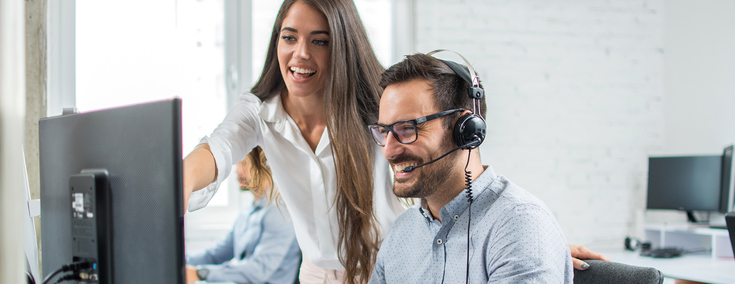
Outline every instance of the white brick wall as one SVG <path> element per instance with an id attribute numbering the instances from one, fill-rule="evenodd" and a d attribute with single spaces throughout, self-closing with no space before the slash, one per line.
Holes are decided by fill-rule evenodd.
<path id="1" fill-rule="evenodd" d="M 665 136 L 664 153 L 719 154 L 724 146 L 735 142 L 735 61 L 735 33 L 731 32 L 735 26 L 735 0 L 713 0 L 693 2 L 685 0 L 667 0 L 665 5 L 666 15 L 665 23 L 666 29 L 664 43 L 666 48 L 665 75 L 666 102 L 664 114 L 665 120 Z"/>
<path id="2" fill-rule="evenodd" d="M 481 148 L 483 162 L 543 200 L 555 214 L 570 243 L 586 245 L 621 244 L 624 236 L 636 233 L 637 212 L 645 208 L 647 157 L 649 152 L 660 151 L 663 144 L 663 0 L 599 1 L 466 1 L 416 0 L 416 47 L 421 53 L 444 47 L 464 54 L 478 71 L 485 87 L 488 100 L 488 138 Z M 449 59 L 460 60 L 452 55 L 442 55 Z"/>

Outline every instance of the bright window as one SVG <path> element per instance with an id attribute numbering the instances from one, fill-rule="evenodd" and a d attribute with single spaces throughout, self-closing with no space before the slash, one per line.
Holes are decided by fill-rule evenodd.
<path id="1" fill-rule="evenodd" d="M 191 152 L 201 137 L 209 134 L 222 120 L 227 110 L 227 97 L 224 80 L 224 13 L 223 1 L 199 1 L 191 0 L 147 1 L 138 0 L 134 1 L 77 1 L 76 20 L 76 106 L 80 112 L 152 101 L 175 97 L 182 97 L 183 155 Z M 211 202 L 210 206 L 228 206 L 227 190 L 221 190 Z"/>
<path id="2" fill-rule="evenodd" d="M 62 17 L 71 18 L 75 35 L 74 62 L 70 70 L 75 70 L 73 80 L 65 79 L 64 72 L 51 73 L 51 82 L 62 81 L 60 86 L 69 86 L 67 80 L 76 83 L 66 92 L 53 90 L 49 92 L 52 101 L 75 102 L 77 109 L 81 112 L 178 97 L 182 98 L 183 156 L 192 151 L 202 137 L 210 134 L 223 119 L 231 103 L 235 101 L 240 92 L 248 90 L 261 71 L 271 30 L 281 1 L 265 0 L 240 1 L 218 0 L 201 1 L 195 0 L 166 0 L 152 1 L 134 0 L 122 2 L 110 1 L 77 0 L 75 13 L 68 14 L 69 2 L 50 5 L 52 10 L 62 11 Z M 208 246 L 224 235 L 236 217 L 241 206 L 252 202 L 252 195 L 239 193 L 234 171 L 228 180 L 204 209 L 186 214 L 186 239 L 187 251 L 194 251 Z M 391 63 L 392 39 L 391 22 L 384 11 L 391 11 L 392 0 L 356 0 L 355 2 L 378 58 L 384 66 Z M 63 36 L 51 38 L 52 50 L 63 49 L 69 41 Z M 63 63 L 63 50 L 52 54 L 50 61 Z M 232 32 L 248 25 L 247 16 L 251 16 L 250 29 L 245 32 Z M 237 74 L 249 74 L 246 79 Z"/>

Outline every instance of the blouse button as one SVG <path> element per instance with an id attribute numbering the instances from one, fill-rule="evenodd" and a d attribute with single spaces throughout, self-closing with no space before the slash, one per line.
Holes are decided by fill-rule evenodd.
<path id="1" fill-rule="evenodd" d="M 437 239 L 436 243 L 437 241 L 437 244 L 441 245 L 443 241 L 441 240 L 443 239 Z"/>
<path id="2" fill-rule="evenodd" d="M 458 220 L 459 219 L 459 215 L 455 215 L 454 218 L 454 220 Z"/>

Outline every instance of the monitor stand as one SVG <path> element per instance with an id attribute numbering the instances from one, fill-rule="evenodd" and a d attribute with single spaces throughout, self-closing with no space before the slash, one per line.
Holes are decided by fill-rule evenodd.
<path id="1" fill-rule="evenodd" d="M 686 211 L 687 217 L 689 222 L 695 224 L 699 223 L 694 215 L 692 210 L 688 210 Z"/>
<path id="2" fill-rule="evenodd" d="M 705 226 L 714 229 L 726 229 L 725 223 L 716 221 L 716 217 L 715 215 L 715 220 L 711 219 L 714 217 L 709 216 L 709 213 L 706 220 L 702 221 L 697 220 L 692 210 L 688 210 L 686 211 L 687 215 L 688 223 L 700 226 Z"/>

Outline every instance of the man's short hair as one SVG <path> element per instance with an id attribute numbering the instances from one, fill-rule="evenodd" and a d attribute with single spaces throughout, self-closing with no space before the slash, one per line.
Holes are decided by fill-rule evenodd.
<path id="1" fill-rule="evenodd" d="M 429 85 L 434 89 L 434 95 L 436 106 L 439 111 L 461 108 L 473 111 L 473 99 L 469 98 L 468 91 L 470 84 L 461 78 L 449 67 L 443 62 L 431 56 L 419 53 L 411 55 L 407 55 L 405 59 L 387 69 L 381 76 L 380 86 L 384 89 L 390 85 L 406 82 L 416 79 L 426 80 L 430 81 Z M 452 129 L 456 120 L 459 118 L 459 112 L 451 115 L 444 117 L 444 124 L 447 129 Z M 486 109 L 485 96 L 480 100 L 481 114 L 485 119 Z M 467 69 L 464 65 L 463 68 Z"/>

